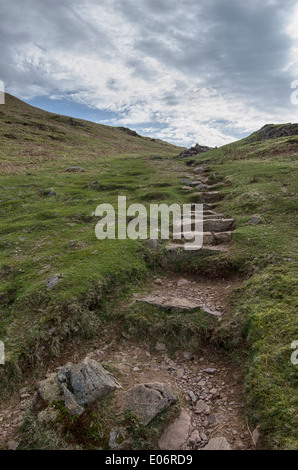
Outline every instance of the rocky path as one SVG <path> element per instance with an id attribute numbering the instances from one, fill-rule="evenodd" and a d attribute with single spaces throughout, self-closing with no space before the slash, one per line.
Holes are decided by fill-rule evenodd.
<path id="1" fill-rule="evenodd" d="M 153 348 L 151 343 L 138 344 L 123 333 L 119 341 L 119 332 L 107 326 L 101 332 L 95 348 L 87 353 L 87 358 L 112 366 L 121 373 L 121 385 L 123 390 L 129 390 L 139 384 L 159 383 L 168 385 L 178 392 L 181 409 L 180 416 L 165 429 L 158 442 L 158 448 L 168 450 L 193 449 L 217 450 L 256 449 L 258 442 L 258 431 L 251 431 L 244 415 L 244 404 L 241 372 L 227 355 L 210 347 L 200 349 L 195 355 L 186 349 L 173 355 L 168 352 L 165 344 L 157 341 Z M 207 313 L 216 317 L 220 323 L 230 309 L 228 297 L 237 284 L 237 280 L 209 280 L 204 278 L 177 275 L 166 273 L 163 277 L 155 278 L 146 291 L 133 296 L 132 303 L 148 303 L 165 310 L 191 311 L 199 307 Z M 197 191 L 192 193 L 199 202 L 204 204 L 204 244 L 200 254 L 207 254 L 228 249 L 231 242 L 235 221 L 216 212 L 215 203 L 223 197 L 219 191 L 214 191 L 213 185 L 209 184 L 208 169 L 193 168 L 193 174 L 187 174 L 181 183 L 187 191 Z M 16 449 L 19 445 L 17 431 L 23 420 L 23 415 L 36 393 L 36 388 L 29 385 L 22 388 L 10 404 L 0 410 L 0 448 Z M 183 241 L 173 241 L 166 246 L 169 256 L 180 256 Z M 68 361 L 82 360 L 87 351 L 78 351 L 67 357 Z M 60 371 L 63 364 L 55 364 L 43 378 L 50 377 L 54 371 Z M 110 448 L 118 449 L 114 437 L 110 443 Z"/>

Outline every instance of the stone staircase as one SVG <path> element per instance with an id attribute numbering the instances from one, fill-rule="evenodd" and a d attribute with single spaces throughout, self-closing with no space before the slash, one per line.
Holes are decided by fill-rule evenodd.
<path id="1" fill-rule="evenodd" d="M 192 257 L 198 255 L 211 255 L 228 251 L 231 242 L 233 238 L 233 231 L 235 228 L 235 219 L 227 218 L 223 215 L 215 211 L 217 203 L 225 196 L 219 191 L 213 189 L 223 185 L 223 183 L 209 184 L 209 180 L 208 173 L 210 172 L 209 168 L 195 167 L 193 170 L 193 175 L 187 175 L 187 178 L 181 179 L 182 189 L 186 188 L 191 191 L 191 198 L 193 206 L 189 217 L 182 220 L 189 223 L 194 236 L 196 235 L 195 228 L 195 221 L 196 217 L 195 204 L 203 204 L 203 246 L 197 250 L 185 250 L 183 246 L 185 242 L 191 243 L 193 241 L 189 237 L 191 232 L 187 233 L 180 233 L 181 239 L 173 240 L 167 244 L 166 249 L 168 257 L 174 258 L 179 255 L 183 255 Z M 175 226 L 174 223 L 173 228 L 177 229 L 180 225 Z M 192 192 L 195 188 L 196 192 Z"/>

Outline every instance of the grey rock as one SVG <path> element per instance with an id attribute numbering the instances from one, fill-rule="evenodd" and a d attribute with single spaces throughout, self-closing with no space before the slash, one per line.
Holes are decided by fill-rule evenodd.
<path id="1" fill-rule="evenodd" d="M 128 390 L 125 394 L 125 408 L 136 414 L 140 419 L 143 425 L 147 425 L 160 413 L 173 404 L 176 400 L 176 396 L 171 387 L 166 384 L 157 382 L 155 383 L 139 384 Z"/>
<path id="2" fill-rule="evenodd" d="M 252 434 L 254 441 L 256 445 L 257 446 L 259 442 L 260 438 L 260 436 L 259 427 L 255 428 Z"/>
<path id="3" fill-rule="evenodd" d="M 52 197 L 56 196 L 56 193 L 53 188 L 51 188 L 47 190 L 39 189 L 38 192 L 40 196 L 45 196 L 45 197 L 47 196 Z"/>
<path id="4" fill-rule="evenodd" d="M 256 225 L 260 223 L 261 221 L 258 217 L 254 216 L 252 216 L 250 222 L 251 224 Z"/>
<path id="5" fill-rule="evenodd" d="M 49 277 L 46 282 L 47 284 L 47 289 L 51 289 L 62 279 L 62 275 L 60 274 L 56 274 Z"/>
<path id="6" fill-rule="evenodd" d="M 83 168 L 74 166 L 73 167 L 69 167 L 64 170 L 64 172 L 84 172 L 85 170 Z"/>
<path id="7" fill-rule="evenodd" d="M 189 414 L 183 409 L 180 415 L 165 431 L 161 437 L 158 443 L 160 450 L 178 450 L 182 449 L 188 440 L 191 427 L 191 418 Z"/>
<path id="8" fill-rule="evenodd" d="M 198 414 L 203 414 L 203 413 L 207 415 L 210 414 L 210 408 L 203 400 L 199 400 L 196 404 L 195 413 Z"/>
<path id="9" fill-rule="evenodd" d="M 189 439 L 190 444 L 195 445 L 196 445 L 201 442 L 201 439 L 200 434 L 198 430 L 194 430 L 196 431 L 193 431 Z"/>
<path id="10" fill-rule="evenodd" d="M 204 372 L 210 375 L 212 375 L 216 373 L 217 371 L 217 369 L 215 368 L 208 368 L 204 370 Z"/>
<path id="11" fill-rule="evenodd" d="M 192 353 L 188 351 L 184 351 L 186 352 L 183 352 L 183 355 L 186 360 L 190 360 L 189 361 L 194 359 L 194 357 Z"/>
<path id="12" fill-rule="evenodd" d="M 217 438 L 212 438 L 208 443 L 202 450 L 231 450 L 230 444 L 228 442 L 225 437 L 215 437 Z"/>
<path id="13" fill-rule="evenodd" d="M 63 369 L 59 372 L 59 380 L 62 385 L 65 383 L 69 384 L 70 388 L 73 392 L 75 398 L 80 405 L 87 405 L 108 394 L 115 389 L 121 388 L 114 377 L 96 361 L 87 357 L 78 364 L 74 365 L 70 363 Z"/>
<path id="14" fill-rule="evenodd" d="M 81 406 L 79 404 L 75 398 L 75 397 L 68 389 L 64 383 L 61 386 L 64 398 L 64 402 L 65 406 L 71 415 L 75 416 L 79 416 L 84 412 L 84 408 Z"/>
<path id="15" fill-rule="evenodd" d="M 19 446 L 19 442 L 18 442 L 14 440 L 10 440 L 9 442 L 8 440 L 7 448 L 8 446 L 8 450 L 16 450 Z"/>
<path id="16" fill-rule="evenodd" d="M 38 384 L 38 392 L 40 396 L 46 403 L 50 404 L 55 401 L 60 400 L 61 400 L 62 393 L 57 380 L 57 375 L 54 373 L 49 377 Z"/>
<path id="17" fill-rule="evenodd" d="M 209 232 L 207 231 L 214 232 L 224 232 L 228 231 L 233 228 L 233 227 L 235 223 L 235 219 L 208 219 L 204 220 L 203 225 L 204 231 Z"/>
<path id="18" fill-rule="evenodd" d="M 141 299 L 137 299 L 137 302 L 141 302 L 145 303 L 167 310 L 181 310 L 192 311 L 200 307 L 198 304 L 185 298 L 171 297 L 166 298 L 161 296 L 155 295 L 151 295 Z"/>
<path id="19" fill-rule="evenodd" d="M 187 392 L 189 397 L 193 403 L 196 403 L 197 399 L 197 398 L 193 391 L 192 390 L 188 390 L 188 392 Z"/>
<path id="20" fill-rule="evenodd" d="M 147 248 L 150 250 L 156 250 L 158 248 L 159 244 L 159 240 L 157 239 L 148 239 L 147 242 Z"/>

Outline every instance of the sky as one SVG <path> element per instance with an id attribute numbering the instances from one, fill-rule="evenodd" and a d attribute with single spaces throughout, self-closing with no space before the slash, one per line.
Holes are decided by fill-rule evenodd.
<path id="1" fill-rule="evenodd" d="M 213 146 L 220 146 L 246 136 L 267 123 L 298 122 L 298 105 L 291 102 L 291 83 L 298 80 L 298 2 L 291 0 L 28 0 L 0 0 L 0 78 L 7 92 L 35 106 L 51 111 L 114 126 L 126 126 L 143 135 L 159 138 L 178 145 L 190 146 L 196 143 Z"/>

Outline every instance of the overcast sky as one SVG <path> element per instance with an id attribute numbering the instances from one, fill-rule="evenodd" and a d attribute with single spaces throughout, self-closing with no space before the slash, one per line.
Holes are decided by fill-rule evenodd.
<path id="1" fill-rule="evenodd" d="M 244 136 L 268 122 L 298 122 L 298 105 L 291 104 L 291 82 L 298 79 L 298 2 L 290 0 L 58 0 L 0 0 L 0 79 L 5 83 L 6 91 L 32 104 L 54 112 L 72 115 L 111 125 L 122 125 L 135 129 L 142 134 L 189 146 L 196 143 L 219 146 Z"/>

